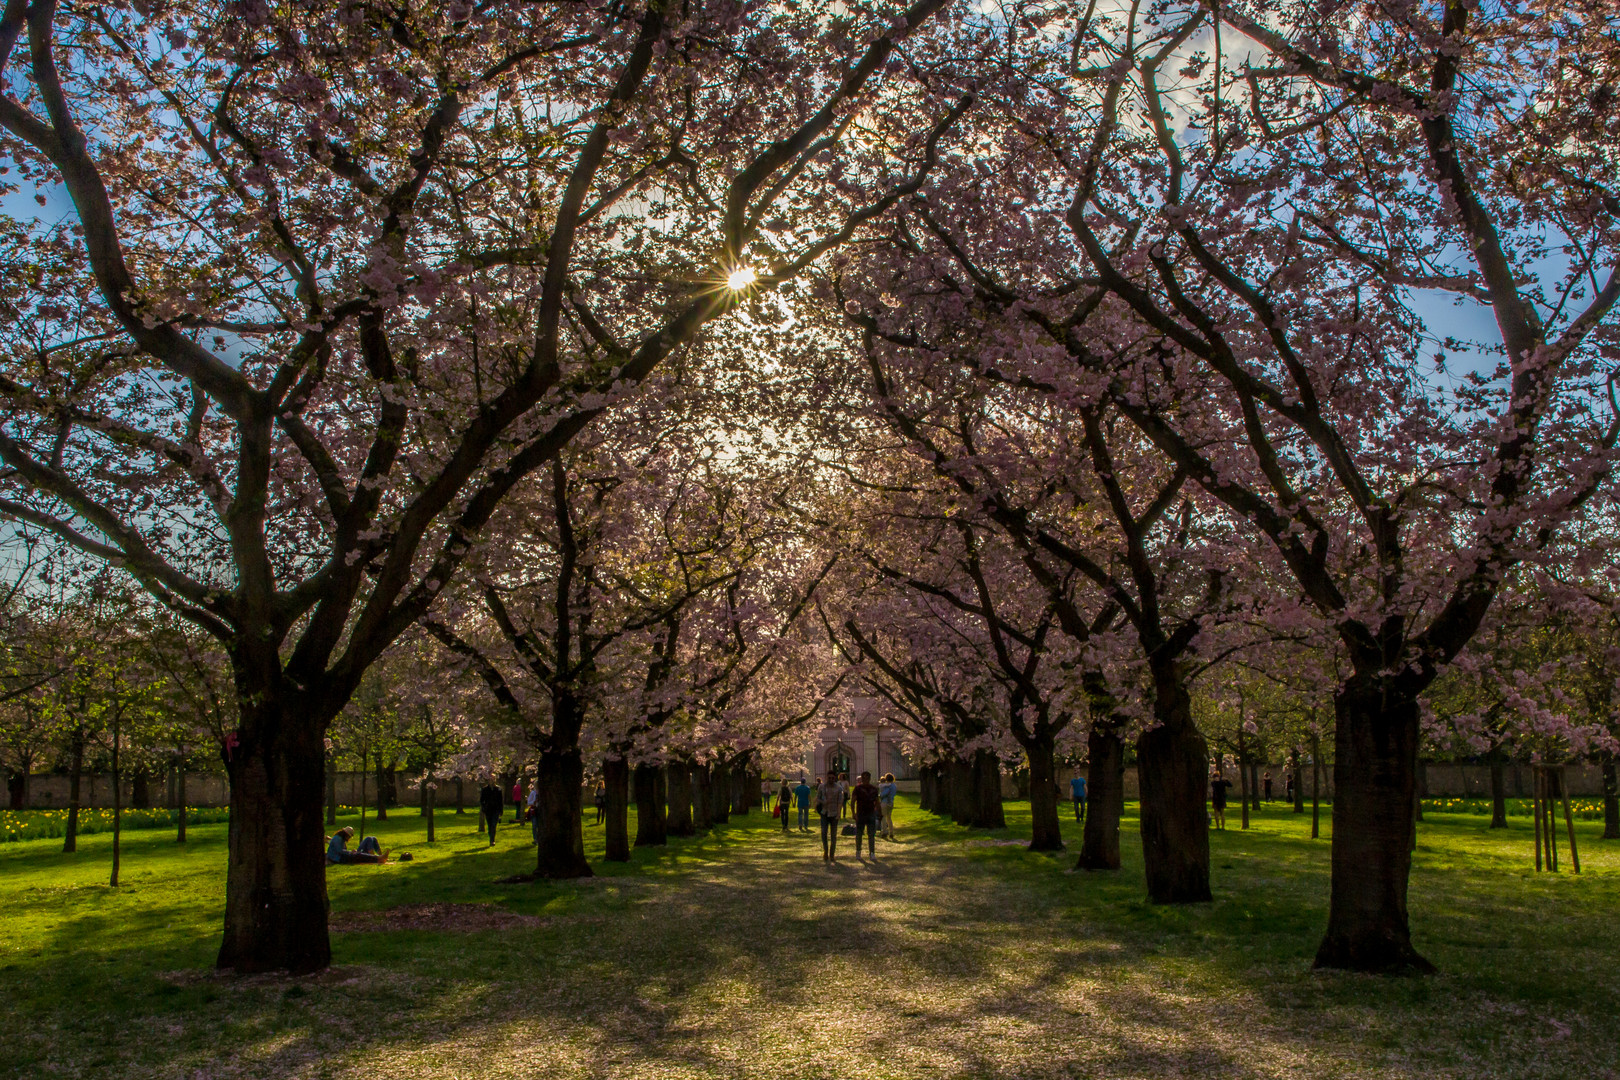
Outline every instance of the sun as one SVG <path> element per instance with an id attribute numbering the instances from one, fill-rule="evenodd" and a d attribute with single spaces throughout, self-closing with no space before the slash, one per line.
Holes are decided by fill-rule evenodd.
<path id="1" fill-rule="evenodd" d="M 754 270 L 747 266 L 741 266 L 731 272 L 728 276 L 726 282 L 728 288 L 735 292 L 743 292 L 756 283 L 757 276 Z"/>

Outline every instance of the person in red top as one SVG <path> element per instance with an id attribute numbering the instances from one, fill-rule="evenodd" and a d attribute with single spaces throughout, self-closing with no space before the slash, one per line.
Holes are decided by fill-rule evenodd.
<path id="1" fill-rule="evenodd" d="M 514 820 L 521 823 L 523 819 L 524 809 L 524 802 L 521 779 L 514 783 L 511 792 L 512 801 L 514 806 L 515 816 Z"/>
<path id="2" fill-rule="evenodd" d="M 861 848 L 861 839 L 863 835 L 867 836 L 869 853 L 875 860 L 875 837 L 881 814 L 878 788 L 872 784 L 870 772 L 861 772 L 858 783 L 851 793 L 854 803 L 856 831 L 856 852 L 859 859 Z"/>

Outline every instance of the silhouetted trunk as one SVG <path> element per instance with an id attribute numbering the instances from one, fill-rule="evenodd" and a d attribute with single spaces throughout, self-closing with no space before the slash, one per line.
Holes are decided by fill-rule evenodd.
<path id="1" fill-rule="evenodd" d="M 376 796 L 376 820 L 380 822 L 387 820 L 387 806 L 391 801 L 388 797 L 386 778 L 386 773 L 380 762 L 376 768 L 375 782 Z"/>
<path id="2" fill-rule="evenodd" d="M 1245 735 L 1241 725 L 1237 732 L 1238 744 L 1238 771 L 1240 786 L 1240 829 L 1247 830 L 1250 826 L 1250 780 L 1251 772 L 1247 758 Z"/>
<path id="3" fill-rule="evenodd" d="M 116 888 L 118 884 L 121 856 L 121 813 L 123 808 L 120 763 L 120 722 L 115 706 L 112 731 L 111 767 L 112 773 L 113 826 L 110 886 Z"/>
<path id="4" fill-rule="evenodd" d="M 455 808 L 456 815 L 465 815 L 465 791 L 464 778 L 458 776 L 455 780 L 456 801 Z"/>
<path id="5" fill-rule="evenodd" d="M 630 857 L 630 842 L 628 830 L 628 809 L 630 790 L 630 767 L 627 759 L 621 756 L 604 759 L 602 769 L 605 791 L 605 835 L 606 851 L 605 858 L 609 861 L 626 862 Z"/>
<path id="6" fill-rule="evenodd" d="M 262 674 L 278 662 L 272 657 L 252 657 L 235 665 L 240 717 L 236 746 L 229 759 L 230 814 L 224 933 L 216 966 L 244 973 L 283 970 L 301 973 L 323 970 L 330 962 L 323 811 L 324 733 L 332 711 L 315 709 L 312 703 L 280 692 L 275 676 Z"/>
<path id="7" fill-rule="evenodd" d="M 1297 745 L 1290 750 L 1290 774 L 1292 791 L 1293 813 L 1302 814 L 1304 810 L 1304 787 L 1300 769 L 1300 752 Z"/>
<path id="8" fill-rule="evenodd" d="M 337 825 L 336 771 L 336 754 L 329 750 L 326 755 L 325 772 L 325 800 L 326 804 L 325 819 L 325 826 L 332 827 Z"/>
<path id="9" fill-rule="evenodd" d="M 435 820 L 434 813 L 436 806 L 436 782 L 430 770 L 424 774 L 420 790 L 422 803 L 426 819 L 426 838 L 428 843 L 435 843 Z"/>
<path id="10" fill-rule="evenodd" d="M 1002 829 L 1006 826 L 1002 797 L 1001 772 L 999 759 L 993 751 L 981 749 L 976 752 L 973 762 L 971 786 L 973 802 L 970 826 L 975 828 Z"/>
<path id="11" fill-rule="evenodd" d="M 713 825 L 712 810 L 713 789 L 711 768 L 707 763 L 693 766 L 691 770 L 692 806 L 693 828 L 698 831 L 708 830 Z"/>
<path id="12" fill-rule="evenodd" d="M 177 843 L 183 844 L 187 842 L 186 770 L 182 764 L 177 770 L 175 786 L 177 819 Z"/>
<path id="13" fill-rule="evenodd" d="M 1489 829 L 1507 829 L 1507 818 L 1505 806 L 1506 790 L 1504 771 L 1504 763 L 1499 760 L 1493 760 L 1490 764 L 1490 775 L 1492 814 Z"/>
<path id="14" fill-rule="evenodd" d="M 584 776 L 583 761 L 576 746 L 567 750 L 542 749 L 538 763 L 536 816 L 538 838 L 536 876 L 549 879 L 569 879 L 593 876 L 583 852 L 582 788 Z"/>
<path id="15" fill-rule="evenodd" d="M 1156 726 L 1143 733 L 1138 742 L 1141 831 L 1148 895 L 1153 903 L 1184 903 L 1210 901 L 1208 815 L 1206 799 L 1209 752 L 1207 743 L 1191 719 L 1190 699 L 1178 670 L 1154 671 Z"/>
<path id="16" fill-rule="evenodd" d="M 1620 778 L 1615 761 L 1612 757 L 1602 763 L 1602 782 L 1604 825 L 1603 839 L 1620 839 Z"/>
<path id="17" fill-rule="evenodd" d="M 1075 867 L 1087 870 L 1117 870 L 1120 866 L 1120 823 L 1123 807 L 1124 747 L 1116 726 L 1105 723 L 1093 723 L 1088 739 L 1087 806 L 1080 855 Z"/>
<path id="18" fill-rule="evenodd" d="M 969 826 L 973 819 L 974 804 L 973 789 L 973 767 L 971 762 L 962 759 L 958 756 L 953 756 L 950 763 L 950 809 L 952 820 L 959 826 Z"/>
<path id="19" fill-rule="evenodd" d="M 1311 839 L 1319 838 L 1320 783 L 1322 772 L 1319 736 L 1312 734 L 1312 812 Z"/>
<path id="20" fill-rule="evenodd" d="M 935 804 L 935 792 L 934 773 L 932 765 L 923 765 L 919 770 L 919 810 L 926 812 L 933 812 Z"/>
<path id="21" fill-rule="evenodd" d="M 1032 839 L 1029 848 L 1034 851 L 1054 851 L 1063 849 L 1055 774 L 1054 741 L 1050 735 L 1043 738 L 1038 735 L 1025 747 L 1029 759 L 1030 799 L 1032 822 Z"/>
<path id="22" fill-rule="evenodd" d="M 1257 812 L 1261 809 L 1261 787 L 1259 775 L 1260 771 L 1260 764 L 1252 760 L 1249 766 L 1249 789 L 1251 808 Z"/>
<path id="23" fill-rule="evenodd" d="M 150 778 L 148 770 L 144 767 L 139 767 L 132 773 L 132 786 L 130 802 L 130 807 L 134 809 L 150 809 L 152 804 Z"/>
<path id="24" fill-rule="evenodd" d="M 76 725 L 72 737 L 70 755 L 70 776 L 69 805 L 63 849 L 64 853 L 75 853 L 81 795 L 81 780 L 85 745 L 83 725 Z"/>
<path id="25" fill-rule="evenodd" d="M 692 767 L 686 762 L 670 761 L 665 769 L 668 811 L 666 823 L 666 836 L 687 837 L 696 834 L 692 813 Z"/>
<path id="26" fill-rule="evenodd" d="M 1333 805 L 1332 870 L 1329 924 L 1315 961 L 1317 967 L 1365 971 L 1434 970 L 1411 944 L 1407 906 L 1420 715 L 1416 697 L 1394 681 L 1356 674 L 1335 695 L 1336 721 Z"/>
<path id="27" fill-rule="evenodd" d="M 666 788 L 664 768 L 641 763 L 633 769 L 635 801 L 638 814 L 638 824 L 635 846 L 661 846 L 667 843 Z"/>
<path id="28" fill-rule="evenodd" d="M 735 779 L 731 767 L 723 762 L 717 762 L 709 768 L 709 780 L 706 798 L 710 825 L 728 822 L 732 808 L 737 800 L 734 784 Z"/>
<path id="29" fill-rule="evenodd" d="M 8 785 L 9 807 L 12 811 L 21 811 L 27 808 L 28 782 L 28 774 L 25 770 L 8 774 Z"/>

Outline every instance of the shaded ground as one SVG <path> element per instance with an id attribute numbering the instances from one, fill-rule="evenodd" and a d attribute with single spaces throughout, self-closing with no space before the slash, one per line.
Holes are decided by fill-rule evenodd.
<path id="1" fill-rule="evenodd" d="M 878 862 L 823 867 L 814 837 L 782 834 L 758 814 L 585 883 L 495 885 L 533 858 L 515 829 L 492 851 L 472 834 L 472 819 L 441 818 L 441 842 L 425 846 L 415 815 L 395 815 L 383 841 L 412 849 L 415 861 L 331 872 L 335 925 L 371 932 L 334 934 L 335 969 L 313 979 L 219 977 L 204 971 L 216 944 L 224 843 L 219 826 L 180 852 L 146 833 L 126 853 L 126 888 L 105 888 L 105 845 L 65 858 L 48 842 L 6 845 L 0 867 L 0 1075 L 206 1077 L 1185 1077 L 1619 1077 L 1620 847 L 1583 827 L 1582 877 L 1531 875 L 1528 828 L 1490 834 L 1480 818 L 1432 814 L 1422 828 L 1411 904 L 1419 947 L 1443 969 L 1437 978 L 1396 980 L 1311 972 L 1308 963 L 1325 918 L 1327 841 L 1308 841 L 1305 822 L 1278 808 L 1261 814 L 1255 830 L 1214 835 L 1216 903 L 1172 910 L 1145 904 L 1132 818 L 1126 869 L 1114 875 L 1072 873 L 1072 859 L 982 842 L 1028 834 L 1027 809 L 1012 805 L 1008 832 L 972 833 L 901 810 L 903 843 L 880 846 Z"/>

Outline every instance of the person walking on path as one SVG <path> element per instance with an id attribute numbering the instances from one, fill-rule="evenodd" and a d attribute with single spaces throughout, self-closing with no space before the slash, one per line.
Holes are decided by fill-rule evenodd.
<path id="1" fill-rule="evenodd" d="M 808 818 L 813 790 L 802 776 L 800 782 L 793 788 L 798 814 L 798 827 L 800 831 L 809 831 L 809 818 Z"/>
<path id="2" fill-rule="evenodd" d="M 1088 794 L 1088 779 L 1083 775 L 1078 774 L 1070 780 L 1071 796 L 1073 803 L 1076 822 L 1084 822 L 1086 814 Z"/>
<path id="3" fill-rule="evenodd" d="M 1263 775 L 1264 798 L 1267 803 L 1273 801 L 1273 783 L 1271 774 L 1268 769 Z"/>
<path id="4" fill-rule="evenodd" d="M 504 809 L 501 788 L 492 782 L 482 788 L 480 794 L 480 808 L 488 829 L 490 846 L 495 846 L 496 830 Z"/>
<path id="5" fill-rule="evenodd" d="M 784 778 L 777 796 L 776 811 L 781 823 L 781 828 L 783 832 L 789 831 L 789 823 L 793 801 L 793 794 L 787 780 Z"/>
<path id="6" fill-rule="evenodd" d="M 855 813 L 857 859 L 861 857 L 861 840 L 864 835 L 867 839 L 869 853 L 875 861 L 875 839 L 881 811 L 879 789 L 871 783 L 871 772 L 863 771 L 859 776 L 860 781 L 851 792 Z"/>
<path id="7" fill-rule="evenodd" d="M 599 780 L 594 793 L 594 803 L 596 814 L 594 825 L 601 825 L 605 819 L 606 793 L 605 780 Z"/>
<path id="8" fill-rule="evenodd" d="M 531 779 L 524 806 L 523 816 L 529 821 L 531 828 L 531 846 L 538 846 L 538 784 L 537 779 Z"/>
<path id="9" fill-rule="evenodd" d="M 836 773 L 828 773 L 818 789 L 817 802 L 820 819 L 824 862 L 836 862 L 836 846 L 843 809 L 848 796 L 847 785 L 838 779 Z"/>
<path id="10" fill-rule="evenodd" d="M 1233 786 L 1232 782 L 1225 779 L 1222 774 L 1217 773 L 1211 784 L 1211 804 L 1217 829 L 1225 830 L 1225 822 L 1224 815 L 1227 803 L 1227 792 Z"/>
<path id="11" fill-rule="evenodd" d="M 886 839 L 891 841 L 895 839 L 893 819 L 893 808 L 898 789 L 894 777 L 892 773 L 883 775 L 882 782 L 878 787 L 881 812 L 881 835 Z"/>

